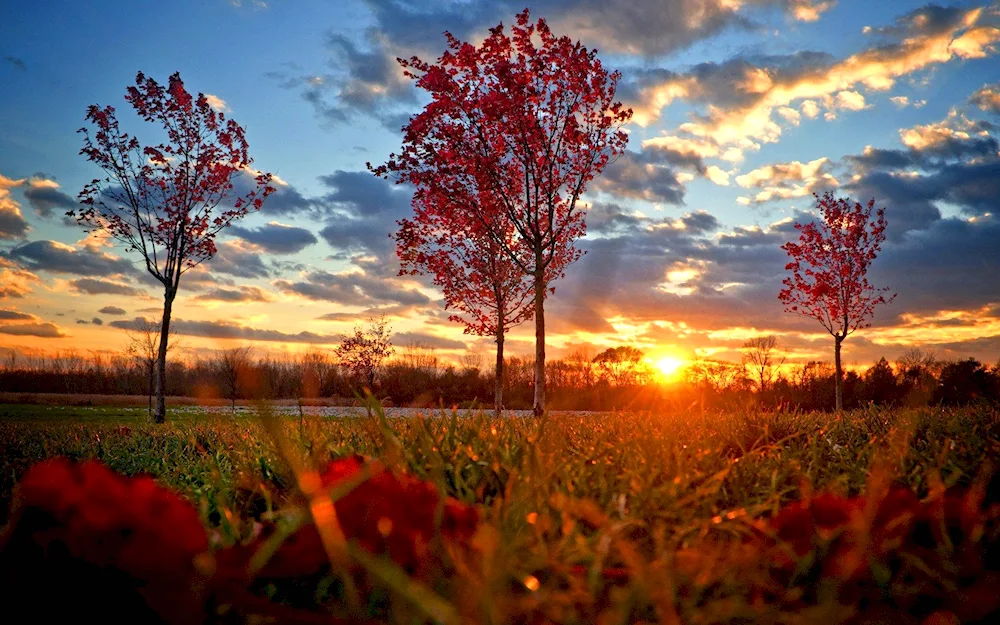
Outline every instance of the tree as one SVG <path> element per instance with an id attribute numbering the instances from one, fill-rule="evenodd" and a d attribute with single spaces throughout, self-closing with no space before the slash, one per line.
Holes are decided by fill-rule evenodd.
<path id="1" fill-rule="evenodd" d="M 253 346 L 244 346 L 222 350 L 216 354 L 214 365 L 222 389 L 231 403 L 232 412 L 235 413 L 235 402 L 239 397 L 240 392 L 246 384 L 253 356 Z"/>
<path id="2" fill-rule="evenodd" d="M 161 331 L 160 323 L 141 317 L 134 320 L 127 334 L 126 354 L 134 360 L 142 369 L 147 381 L 148 415 L 151 419 L 153 415 L 153 402 L 156 366 L 158 361 L 158 345 L 160 341 Z M 168 346 L 168 352 L 177 347 L 176 342 L 171 342 Z M 169 338 L 173 338 L 172 331 Z"/>
<path id="3" fill-rule="evenodd" d="M 593 361 L 599 368 L 603 377 L 613 386 L 617 387 L 630 386 L 636 383 L 641 366 L 643 352 L 637 348 L 629 346 L 620 346 L 606 349 L 594 357 Z"/>
<path id="4" fill-rule="evenodd" d="M 383 316 L 380 320 L 369 319 L 369 328 L 363 329 L 359 326 L 355 326 L 353 335 L 341 337 L 341 342 L 335 352 L 342 365 L 349 369 L 354 377 L 361 382 L 370 391 L 374 391 L 376 378 L 384 360 L 393 354 L 394 350 L 391 345 L 390 337 L 391 329 L 387 324 Z"/>
<path id="5" fill-rule="evenodd" d="M 532 317 L 533 309 L 533 285 L 510 259 L 500 244 L 479 223 L 465 224 L 467 212 L 452 204 L 453 199 L 430 188 L 420 199 L 414 198 L 415 217 L 399 221 L 400 228 L 395 236 L 397 254 L 401 262 L 400 274 L 432 274 L 434 284 L 442 289 L 446 307 L 457 311 L 448 319 L 465 325 L 465 333 L 481 336 L 493 336 L 496 343 L 494 394 L 495 411 L 498 416 L 503 408 L 503 385 L 504 341 L 507 331 Z M 509 222 L 504 222 L 507 226 L 503 236 L 508 249 L 521 249 L 522 259 L 528 263 L 528 256 Z"/>
<path id="6" fill-rule="evenodd" d="M 876 405 L 891 405 L 897 403 L 899 399 L 899 385 L 895 373 L 887 360 L 883 357 L 873 366 L 866 371 L 864 377 L 867 399 Z"/>
<path id="7" fill-rule="evenodd" d="M 777 345 L 777 338 L 773 335 L 755 337 L 748 340 L 743 344 L 743 350 L 742 363 L 744 367 L 748 367 L 753 373 L 758 385 L 758 393 L 762 396 L 773 379 L 776 371 L 785 361 L 784 356 L 775 364 L 773 353 Z"/>
<path id="8" fill-rule="evenodd" d="M 633 113 L 614 100 L 620 73 L 607 71 L 593 51 L 567 37 L 556 37 L 543 19 L 532 24 L 527 10 L 519 14 L 509 36 L 499 24 L 479 46 L 460 41 L 447 32 L 448 49 L 434 64 L 416 58 L 398 61 L 432 100 L 407 124 L 401 152 L 379 168 L 371 168 L 378 175 L 396 174 L 398 182 L 415 186 L 415 202 L 429 210 L 451 211 L 460 206 L 468 228 L 481 228 L 532 283 L 535 327 L 534 410 L 537 416 L 545 410 L 545 296 L 552 291 L 551 282 L 562 276 L 566 266 L 582 255 L 574 242 L 585 233 L 585 213 L 579 199 L 590 181 L 626 148 L 627 136 L 621 129 Z M 429 194 L 451 198 L 445 205 L 422 201 Z M 506 238 L 510 227 L 515 231 L 513 241 Z M 520 250 L 531 252 L 526 259 Z"/>
<path id="9" fill-rule="evenodd" d="M 789 242 L 781 247 L 793 259 L 785 267 L 792 275 L 783 280 L 784 288 L 778 293 L 786 312 L 794 312 L 817 320 L 835 338 L 835 401 L 837 412 L 843 408 L 843 373 L 841 359 L 841 346 L 844 339 L 858 329 L 868 327 L 876 305 L 889 303 L 895 298 L 895 294 L 886 299 L 887 287 L 877 289 L 868 282 L 867 272 L 878 253 L 885 238 L 886 221 L 883 208 L 878 209 L 873 219 L 874 198 L 865 206 L 845 198 L 836 199 L 831 191 L 816 197 L 821 219 L 807 224 L 794 224 L 799 233 L 799 242 Z"/>
<path id="10" fill-rule="evenodd" d="M 239 174 L 252 172 L 244 130 L 233 120 L 212 109 L 204 93 L 194 98 L 188 93 L 178 73 L 171 75 L 166 88 L 139 72 L 134 86 L 128 88 L 125 99 L 145 122 L 161 124 L 167 136 L 165 143 L 142 146 L 137 138 L 120 130 L 114 107 L 89 106 L 85 118 L 96 130 L 92 136 L 86 127 L 80 129 L 85 141 L 80 153 L 104 170 L 106 177 L 90 181 L 79 194 L 80 207 L 67 212 L 89 231 L 101 230 L 143 257 L 146 270 L 164 286 L 164 304 L 157 361 L 155 422 L 165 422 L 166 359 L 172 307 L 183 274 L 216 254 L 215 237 L 230 223 L 259 208 L 273 189 L 270 185 L 271 173 L 253 173 L 254 185 L 219 212 L 215 210 L 234 193 L 233 179 Z"/>

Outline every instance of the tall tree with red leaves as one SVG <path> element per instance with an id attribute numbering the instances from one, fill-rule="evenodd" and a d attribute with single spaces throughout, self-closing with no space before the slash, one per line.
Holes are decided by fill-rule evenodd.
<path id="1" fill-rule="evenodd" d="M 128 87 L 125 98 L 142 120 L 163 126 L 167 141 L 154 145 L 142 145 L 136 137 L 121 131 L 114 107 L 93 105 L 87 108 L 86 119 L 94 128 L 93 136 L 86 126 L 80 129 L 85 141 L 80 153 L 104 170 L 106 176 L 89 182 L 79 194 L 80 207 L 67 212 L 89 231 L 104 231 L 131 251 L 141 253 L 147 271 L 164 286 L 164 302 L 157 361 L 155 422 L 165 422 L 165 366 L 172 308 L 182 274 L 216 255 L 215 237 L 232 222 L 259 208 L 272 191 L 270 173 L 253 172 L 243 127 L 211 107 L 204 93 L 193 97 L 185 88 L 178 72 L 170 76 L 166 88 L 139 72 L 134 86 Z M 249 190 L 234 198 L 234 178 L 243 174 L 253 177 L 254 183 Z M 221 203 L 233 199 L 219 210 Z"/>
<path id="2" fill-rule="evenodd" d="M 431 189 L 413 203 L 415 217 L 398 222 L 400 227 L 395 235 L 397 254 L 401 262 L 400 275 L 431 274 L 435 285 L 442 289 L 446 307 L 455 311 L 448 319 L 465 325 L 465 333 L 481 336 L 493 336 L 496 343 L 494 406 L 497 414 L 501 414 L 503 403 L 503 382 L 504 342 L 507 331 L 533 317 L 533 284 L 509 257 L 499 242 L 490 235 L 481 224 L 465 222 L 468 218 L 460 206 L 446 206 L 452 199 Z M 501 233 L 506 249 L 517 252 L 525 265 L 531 261 L 530 252 L 517 237 L 513 225 L 506 221 L 506 231 Z"/>
<path id="3" fill-rule="evenodd" d="M 450 211 L 459 205 L 469 230 L 481 228 L 519 271 L 532 280 L 536 337 L 534 412 L 541 415 L 545 402 L 545 328 L 544 299 L 566 266 L 582 255 L 574 242 L 585 233 L 585 211 L 579 199 L 590 181 L 626 148 L 627 136 L 621 128 L 633 114 L 614 99 L 620 73 L 606 71 L 595 52 L 576 42 L 553 34 L 543 19 L 532 24 L 527 9 L 518 15 L 509 35 L 499 24 L 479 46 L 460 41 L 447 32 L 448 49 L 434 64 L 415 57 L 399 61 L 407 73 L 432 98 L 423 111 L 411 118 L 405 129 L 402 150 L 373 171 L 378 175 L 395 174 L 398 183 L 410 183 L 416 188 L 415 203 L 438 211 L 433 203 L 423 201 L 426 194 L 444 194 L 451 200 L 439 208 Z M 522 246 L 531 252 L 526 259 L 521 252 Z M 506 233 L 512 228 L 514 246 Z"/>
<path id="4" fill-rule="evenodd" d="M 781 247 L 793 259 L 785 267 L 792 275 L 783 280 L 784 288 L 778 293 L 786 312 L 794 312 L 817 320 L 835 338 L 836 411 L 843 410 L 841 346 L 844 339 L 858 329 L 868 327 L 876 305 L 890 303 L 896 294 L 886 297 L 889 287 L 875 288 L 868 282 L 867 273 L 885 239 L 886 222 L 883 207 L 874 211 L 875 199 L 864 205 L 845 198 L 836 198 L 831 191 L 820 197 L 815 195 L 821 220 L 805 224 L 796 223 L 795 228 L 800 232 L 798 242 L 789 242 Z"/>

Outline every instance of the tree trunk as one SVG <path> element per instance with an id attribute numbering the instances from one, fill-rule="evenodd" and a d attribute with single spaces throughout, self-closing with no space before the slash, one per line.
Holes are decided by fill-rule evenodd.
<path id="1" fill-rule="evenodd" d="M 843 337 L 835 336 L 835 400 L 836 410 L 838 413 L 842 411 L 843 404 L 842 389 L 842 377 L 841 348 Z"/>
<path id="2" fill-rule="evenodd" d="M 504 333 L 502 325 L 498 324 L 498 328 L 496 336 L 496 342 L 497 346 L 496 351 L 495 378 L 495 393 L 494 402 L 496 415 L 500 417 L 503 407 L 503 382 L 504 350 Z"/>
<path id="3" fill-rule="evenodd" d="M 153 414 L 153 401 L 155 378 L 156 364 L 154 360 L 153 362 L 148 362 L 148 377 L 147 392 L 148 398 L 147 417 L 151 418 Z"/>
<path id="4" fill-rule="evenodd" d="M 546 285 L 544 278 L 544 271 L 536 268 L 535 275 L 535 297 L 534 306 L 535 328 L 535 337 L 536 341 L 535 350 L 534 377 L 534 401 L 533 412 L 536 417 L 540 417 L 545 412 L 545 332 L 544 305 Z"/>
<path id="5" fill-rule="evenodd" d="M 156 405 L 154 417 L 154 423 L 164 423 L 166 414 L 165 401 L 166 379 L 166 357 L 168 349 L 168 343 L 169 327 L 173 301 L 177 292 L 168 286 L 165 290 L 165 296 L 163 312 L 161 323 L 160 338 L 157 361 L 156 384 Z"/>

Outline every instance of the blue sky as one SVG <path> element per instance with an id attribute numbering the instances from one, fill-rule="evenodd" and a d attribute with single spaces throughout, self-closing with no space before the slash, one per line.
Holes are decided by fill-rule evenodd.
<path id="1" fill-rule="evenodd" d="M 919 344 L 947 358 L 971 355 L 993 362 L 1000 354 L 999 158 L 996 137 L 1000 120 L 1000 5 L 979 0 L 935 5 L 905 1 L 877 3 L 825 0 L 545 0 L 529 4 L 534 16 L 547 18 L 554 29 L 598 48 L 605 63 L 624 72 L 619 94 L 635 111 L 628 152 L 590 189 L 591 215 L 585 258 L 570 268 L 552 300 L 551 353 L 634 343 L 654 356 L 736 358 L 741 341 L 758 333 L 775 333 L 792 359 L 828 358 L 827 341 L 818 325 L 783 313 L 776 297 L 784 262 L 779 246 L 794 235 L 790 222 L 808 218 L 813 193 L 830 189 L 887 206 L 890 240 L 872 276 L 900 293 L 897 300 L 845 346 L 847 358 L 861 365 Z M 517 2 L 301 1 L 206 0 L 198 2 L 23 2 L 0 23 L 0 270 L 0 347 L 28 352 L 117 350 L 131 318 L 156 316 L 157 292 L 123 251 L 84 234 L 60 215 L 96 170 L 78 154 L 85 107 L 93 103 L 116 105 L 125 129 L 141 130 L 122 97 L 138 70 L 162 82 L 178 70 L 190 90 L 215 95 L 247 130 L 256 167 L 276 173 L 284 183 L 274 200 L 225 237 L 218 256 L 186 284 L 175 316 L 193 354 L 252 340 L 268 351 L 285 352 L 332 347 L 338 334 L 373 314 L 387 313 L 401 343 L 418 341 L 438 347 L 445 358 L 491 350 L 490 341 L 461 334 L 427 281 L 398 278 L 388 235 L 408 209 L 408 195 L 367 175 L 365 161 L 380 163 L 401 144 L 400 126 L 423 102 L 394 64 L 395 56 L 437 57 L 444 49 L 444 29 L 473 42 L 524 7 Z M 516 330 L 508 347 L 515 353 L 530 352 L 531 330 Z"/>

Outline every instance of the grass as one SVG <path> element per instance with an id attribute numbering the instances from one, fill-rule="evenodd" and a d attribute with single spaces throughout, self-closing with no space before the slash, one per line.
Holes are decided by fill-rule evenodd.
<path id="1" fill-rule="evenodd" d="M 630 622 L 679 618 L 684 622 L 739 622 L 739 618 L 765 618 L 741 594 L 741 582 L 721 574 L 719 562 L 733 556 L 728 546 L 747 535 L 750 520 L 768 516 L 807 491 L 829 490 L 848 495 L 863 493 L 873 471 L 926 495 L 932 483 L 969 484 L 986 470 L 985 463 L 1000 451 L 1000 412 L 994 406 L 964 409 L 895 410 L 871 408 L 837 416 L 819 413 L 650 413 L 552 414 L 541 420 L 432 412 L 427 418 L 387 419 L 394 437 L 374 419 L 280 417 L 277 425 L 296 453 L 314 466 L 349 453 L 386 458 L 464 502 L 479 504 L 492 533 L 481 539 L 489 556 L 472 581 L 438 589 L 461 613 L 477 621 Z M 143 409 L 0 405 L 0 507 L 5 511 L 17 478 L 33 463 L 45 457 L 97 458 L 121 474 L 149 473 L 195 503 L 204 523 L 223 545 L 244 540 L 252 529 L 252 520 L 291 501 L 294 476 L 258 418 L 182 412 L 163 426 L 146 425 Z M 611 583 L 599 574 L 603 566 L 623 563 L 644 573 L 626 584 Z M 821 611 L 765 619 L 786 622 L 813 622 L 817 619 L 843 620 L 832 603 Z M 677 590 L 682 570 L 691 571 L 684 594 Z M 581 565 L 588 574 L 575 577 L 565 572 Z M 693 551 L 699 553 L 697 565 L 683 562 Z M 468 593 L 481 597 L 471 604 Z"/>

